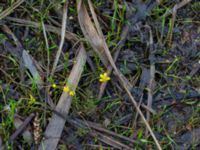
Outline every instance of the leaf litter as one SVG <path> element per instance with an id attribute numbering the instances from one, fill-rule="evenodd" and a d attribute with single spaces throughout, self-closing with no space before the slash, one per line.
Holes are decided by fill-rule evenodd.
<path id="1" fill-rule="evenodd" d="M 7 148 L 11 146 L 15 149 L 40 149 L 44 148 L 51 149 L 154 149 L 191 149 L 199 149 L 199 133 L 200 67 L 200 55 L 199 50 L 200 46 L 199 17 L 199 2 L 195 0 L 169 1 L 140 0 L 132 1 L 128 0 L 124 1 L 117 0 L 113 1 L 84 1 L 70 2 L 65 5 L 61 2 L 52 3 L 42 2 L 19 1 L 13 2 L 0 2 L 3 6 L 0 15 L 1 34 L 0 53 L 1 66 L 0 71 L 1 124 L 0 135 L 2 141 L 1 148 Z M 39 145 L 35 145 L 30 134 L 30 127 L 34 128 L 32 117 L 36 112 L 40 114 L 39 124 L 42 128 L 43 137 Z M 105 83 L 99 83 L 99 75 L 106 71 L 111 80 Z M 76 93 L 72 98 L 68 93 L 61 92 L 66 84 Z M 34 98 L 34 103 L 29 103 L 30 95 Z M 21 118 L 14 120 L 14 114 Z M 55 84 L 55 88 L 50 87 Z"/>

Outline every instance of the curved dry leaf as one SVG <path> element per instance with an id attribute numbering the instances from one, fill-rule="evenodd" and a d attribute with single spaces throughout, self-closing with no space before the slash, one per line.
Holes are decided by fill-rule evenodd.
<path id="1" fill-rule="evenodd" d="M 92 47 L 98 55 L 100 58 L 103 64 L 107 67 L 108 63 L 108 61 L 107 57 L 105 53 L 104 46 L 104 40 L 100 34 L 97 32 L 101 30 L 96 28 L 95 28 L 92 21 L 91 20 L 87 11 L 85 5 L 82 0 L 80 0 L 78 3 L 77 10 L 78 8 L 78 17 L 79 23 L 83 33 L 86 38 L 90 43 Z"/>
<path id="2" fill-rule="evenodd" d="M 81 27 L 82 31 L 84 35 L 100 58 L 105 67 L 108 67 L 109 61 L 110 58 L 108 58 L 106 52 L 109 52 L 110 57 L 111 55 L 108 48 L 108 47 L 106 43 L 101 29 L 99 24 L 95 13 L 90 0 L 88 0 L 89 6 L 94 22 L 94 25 L 92 22 L 86 9 L 85 5 L 82 0 L 80 0 L 78 3 L 77 10 L 78 8 L 78 15 L 79 23 Z M 131 89 L 132 85 L 131 84 L 123 75 L 124 74 L 120 74 L 120 75 L 126 83 L 127 88 L 130 89 Z"/>
<path id="3" fill-rule="evenodd" d="M 38 71 L 37 70 L 31 57 L 26 50 L 23 50 L 22 57 L 23 62 L 25 66 L 26 67 L 28 68 L 32 75 L 34 80 L 37 84 L 39 89 L 41 89 L 43 84 L 43 82 L 40 76 Z"/>

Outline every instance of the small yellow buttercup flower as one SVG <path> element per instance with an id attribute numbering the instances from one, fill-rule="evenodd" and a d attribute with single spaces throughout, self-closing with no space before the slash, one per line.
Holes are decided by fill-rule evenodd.
<path id="1" fill-rule="evenodd" d="M 110 80 L 110 78 L 107 74 L 106 72 L 102 74 L 100 74 L 100 77 L 99 81 L 102 82 L 106 82 Z"/>
<path id="2" fill-rule="evenodd" d="M 75 94 L 75 92 L 71 90 L 69 93 L 70 96 L 74 96 Z"/>
<path id="3" fill-rule="evenodd" d="M 30 93 L 29 97 L 30 95 L 29 102 L 27 102 L 31 105 L 36 103 L 36 101 L 35 97 L 33 97 Z"/>
<path id="4" fill-rule="evenodd" d="M 57 86 L 55 83 L 53 84 L 52 85 L 53 88 L 57 88 Z"/>
<path id="5" fill-rule="evenodd" d="M 76 93 L 72 90 L 66 85 L 65 87 L 64 85 L 63 91 L 67 93 L 71 96 L 74 96 L 75 94 Z"/>
<path id="6" fill-rule="evenodd" d="M 64 86 L 63 91 L 67 93 L 71 92 L 70 91 L 70 88 L 68 86 Z"/>

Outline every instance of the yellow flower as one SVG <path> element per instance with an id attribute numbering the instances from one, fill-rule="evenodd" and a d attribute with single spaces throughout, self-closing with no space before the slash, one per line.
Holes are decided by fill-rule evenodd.
<path id="1" fill-rule="evenodd" d="M 66 85 L 65 87 L 64 85 L 63 91 L 67 93 L 71 96 L 74 96 L 75 94 L 76 93 L 72 90 Z"/>
<path id="2" fill-rule="evenodd" d="M 67 93 L 70 92 L 70 88 L 68 86 L 64 86 L 63 91 Z"/>
<path id="3" fill-rule="evenodd" d="M 71 90 L 69 93 L 70 96 L 74 96 L 75 94 L 75 92 Z"/>
<path id="4" fill-rule="evenodd" d="M 106 82 L 110 80 L 110 78 L 107 74 L 106 72 L 102 74 L 100 74 L 100 77 L 99 81 L 102 82 Z"/>
<path id="5" fill-rule="evenodd" d="M 53 88 L 57 88 L 57 86 L 55 83 L 53 84 L 52 85 Z"/>
<path id="6" fill-rule="evenodd" d="M 35 104 L 36 103 L 36 99 L 30 94 L 29 96 L 30 96 L 29 100 L 28 104 L 29 102 L 29 105 Z"/>

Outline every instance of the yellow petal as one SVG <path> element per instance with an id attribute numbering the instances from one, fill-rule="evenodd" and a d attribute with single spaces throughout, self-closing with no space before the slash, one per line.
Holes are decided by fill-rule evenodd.
<path id="1" fill-rule="evenodd" d="M 37 101 L 36 100 L 30 93 L 29 97 L 30 95 L 30 99 L 29 104 L 33 104 Z"/>
<path id="2" fill-rule="evenodd" d="M 105 73 L 100 74 L 100 78 L 99 81 L 101 82 L 105 82 L 109 80 L 110 80 L 110 78 L 107 73 L 108 72 L 103 72 Z"/>
<path id="3" fill-rule="evenodd" d="M 106 80 L 110 80 L 110 77 L 107 77 Z"/>
<path id="4" fill-rule="evenodd" d="M 58 86 L 56 84 L 52 84 L 52 87 L 55 88 Z"/>
<path id="5" fill-rule="evenodd" d="M 67 93 L 70 91 L 69 87 L 68 86 L 64 86 L 63 91 Z"/>
<path id="6" fill-rule="evenodd" d="M 100 82 L 104 82 L 103 81 L 102 77 L 101 79 L 99 79 Z"/>
<path id="7" fill-rule="evenodd" d="M 74 96 L 75 94 L 75 92 L 74 91 L 70 91 L 69 94 L 70 96 Z"/>

